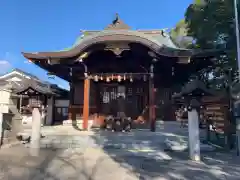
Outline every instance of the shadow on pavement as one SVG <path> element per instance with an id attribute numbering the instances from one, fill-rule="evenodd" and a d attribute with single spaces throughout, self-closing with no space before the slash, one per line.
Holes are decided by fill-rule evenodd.
<path id="1" fill-rule="evenodd" d="M 128 169 L 128 173 L 136 175 L 140 179 L 158 179 L 156 178 L 177 179 L 202 179 L 200 180 L 209 179 L 213 180 L 224 179 L 239 179 L 240 175 L 240 159 L 237 159 L 235 155 L 227 153 L 207 152 L 202 152 L 202 163 L 191 162 L 188 157 L 188 152 L 169 152 L 164 151 L 165 147 L 165 143 L 164 142 L 166 138 L 174 138 L 179 141 L 187 141 L 187 130 L 176 128 L 175 133 L 171 133 L 175 127 L 164 127 L 166 128 L 154 133 L 147 130 L 143 131 L 133 131 L 129 133 L 98 131 L 92 137 L 98 145 L 102 147 L 105 153 L 109 156 L 123 168 Z"/>
<path id="2" fill-rule="evenodd" d="M 15 147 L 5 152 L 1 151 L 0 164 L 0 180 L 39 180 L 46 179 L 53 180 L 68 179 L 91 180 L 95 179 L 95 178 L 98 167 L 100 167 L 104 158 L 100 158 L 96 161 L 90 163 L 92 168 L 89 168 L 89 164 L 88 160 L 84 157 L 82 152 L 77 151 L 73 151 L 72 149 L 59 150 L 49 149 L 41 149 L 39 157 L 28 156 L 28 148 L 19 147 Z M 13 151 L 23 153 L 20 155 L 14 154 L 9 151 Z"/>
<path id="3" fill-rule="evenodd" d="M 48 179 L 56 180 L 60 179 L 99 180 L 111 179 L 120 180 L 166 179 L 175 180 L 183 179 L 187 180 L 194 179 L 204 180 L 209 179 L 213 180 L 226 179 L 239 179 L 240 175 L 240 162 L 238 158 L 230 153 L 210 152 L 202 152 L 202 158 L 203 162 L 197 163 L 188 160 L 188 152 L 169 152 L 164 151 L 165 147 L 164 142 L 166 138 L 173 139 L 184 142 L 187 142 L 187 130 L 179 128 L 171 124 L 163 126 L 165 128 L 158 128 L 158 131 L 154 133 L 147 130 L 137 130 L 127 133 L 120 133 L 101 131 L 96 131 L 87 135 L 75 135 L 74 137 L 68 134 L 68 138 L 77 138 L 78 148 L 41 149 L 39 157 L 33 157 L 29 156 L 29 150 L 22 146 L 18 146 L 7 149 L 0 149 L 0 179 L 7 180 L 29 180 Z M 58 138 L 67 138 L 63 137 L 58 136 Z"/>

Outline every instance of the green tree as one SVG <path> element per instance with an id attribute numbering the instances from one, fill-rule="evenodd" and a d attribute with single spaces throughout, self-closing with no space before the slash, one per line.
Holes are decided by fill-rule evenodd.
<path id="1" fill-rule="evenodd" d="M 175 28 L 174 28 L 170 31 L 170 35 L 173 41 L 178 47 L 183 48 L 190 48 L 193 43 L 192 44 L 193 38 L 189 36 L 188 35 L 188 27 L 184 19 L 182 19 L 182 20 L 178 22 Z"/>
<path id="2" fill-rule="evenodd" d="M 225 55 L 219 55 L 216 59 L 215 63 L 211 70 L 211 76 L 213 77 L 211 80 L 211 85 L 216 87 L 221 88 L 229 84 L 232 79 L 228 78 L 236 76 L 236 45 L 235 30 L 233 0 L 197 0 L 189 6 L 185 14 L 185 21 L 187 25 L 188 30 L 187 35 L 193 37 L 195 43 L 193 48 L 208 49 L 225 49 L 228 53 Z M 229 69 L 233 69 L 230 72 Z"/>
<path id="3" fill-rule="evenodd" d="M 234 6 L 234 0 L 195 0 L 195 2 L 189 6 L 185 14 L 185 21 L 187 25 L 188 29 L 188 35 L 194 38 L 195 41 L 194 48 L 205 49 L 225 49 L 226 54 L 217 56 L 214 64 L 211 69 L 207 68 L 203 70 L 199 75 L 211 74 L 212 78 L 205 78 L 208 82 L 209 86 L 219 89 L 224 90 L 229 94 L 231 90 L 231 85 L 233 80 L 236 75 L 237 64 L 236 57 L 236 42 L 235 29 Z M 232 130 L 227 132 L 228 136 L 229 144 L 232 148 Z M 229 110 L 229 116 L 230 122 L 234 124 L 233 113 Z M 232 106 L 231 98 L 229 95 L 229 105 Z"/>

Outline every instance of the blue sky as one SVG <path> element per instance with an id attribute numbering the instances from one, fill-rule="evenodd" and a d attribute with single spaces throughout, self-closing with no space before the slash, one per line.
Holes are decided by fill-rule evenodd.
<path id="1" fill-rule="evenodd" d="M 189 4 L 194 0 L 117 0 L 52 0 L 0 0 L 0 73 L 4 73 L 14 68 L 19 68 L 25 71 L 33 74 L 37 76 L 42 80 L 46 80 L 64 87 L 68 87 L 68 83 L 58 78 L 52 79 L 48 79 L 46 72 L 34 65 L 27 62 L 20 53 L 23 51 L 29 52 L 46 51 L 51 51 L 60 50 L 71 46 L 80 34 L 80 30 L 101 30 L 113 20 L 116 12 L 119 13 L 120 18 L 125 21 L 128 25 L 134 29 L 153 29 L 172 28 L 178 21 L 184 17 L 184 13 Z"/>

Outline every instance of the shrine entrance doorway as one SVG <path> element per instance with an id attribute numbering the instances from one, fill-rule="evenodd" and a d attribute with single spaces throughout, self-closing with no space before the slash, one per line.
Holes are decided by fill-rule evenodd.
<path id="1" fill-rule="evenodd" d="M 147 85 L 148 83 L 142 81 L 137 83 L 133 82 L 125 83 L 117 83 L 99 84 L 100 88 L 99 95 L 100 102 L 99 106 L 100 114 L 119 116 L 123 114 L 128 117 L 130 117 L 137 120 L 138 116 L 148 113 L 145 111 L 149 108 L 147 106 L 149 102 L 149 98 L 148 93 L 149 93 L 149 89 Z"/>

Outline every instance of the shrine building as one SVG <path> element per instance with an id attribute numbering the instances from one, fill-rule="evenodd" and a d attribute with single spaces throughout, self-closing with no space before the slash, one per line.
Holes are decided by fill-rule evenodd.
<path id="1" fill-rule="evenodd" d="M 109 115 L 117 116 L 118 112 L 123 112 L 129 117 L 135 120 L 141 120 L 150 125 L 151 129 L 154 130 L 156 120 L 174 120 L 174 110 L 172 102 L 172 94 L 180 89 L 178 88 L 189 79 L 190 75 L 209 65 L 214 56 L 214 52 L 206 52 L 184 49 L 175 45 L 171 38 L 165 30 L 133 30 L 118 17 L 117 15 L 113 22 L 100 31 L 89 30 L 83 31 L 81 36 L 77 40 L 75 44 L 70 48 L 56 52 L 40 52 L 34 53 L 22 52 L 23 56 L 40 67 L 48 71 L 50 74 L 55 75 L 69 82 L 70 86 L 70 91 L 68 115 L 66 122 L 71 122 L 75 121 L 82 124 L 83 129 L 87 129 L 90 122 L 96 125 L 101 125 L 105 117 Z M 117 100 L 120 95 L 124 100 Z"/>

